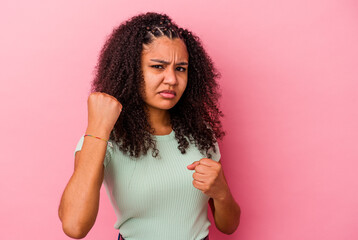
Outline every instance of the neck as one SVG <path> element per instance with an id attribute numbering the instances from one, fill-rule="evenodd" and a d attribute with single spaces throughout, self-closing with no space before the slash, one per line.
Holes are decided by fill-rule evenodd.
<path id="1" fill-rule="evenodd" d="M 170 133 L 172 129 L 172 127 L 170 121 L 170 115 L 168 111 L 166 110 L 152 108 L 148 108 L 149 122 L 150 125 L 153 130 L 154 128 L 154 135 L 165 135 Z"/>

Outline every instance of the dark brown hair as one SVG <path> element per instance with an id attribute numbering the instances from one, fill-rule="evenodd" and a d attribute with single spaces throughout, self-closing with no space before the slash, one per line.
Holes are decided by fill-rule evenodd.
<path id="1" fill-rule="evenodd" d="M 225 135 L 219 118 L 224 116 L 218 107 L 218 98 L 222 95 L 218 93 L 219 86 L 215 80 L 221 75 L 215 68 L 212 61 L 203 48 L 200 39 L 188 30 L 179 27 L 165 14 L 149 12 L 135 16 L 116 27 L 106 41 L 101 51 L 96 69 L 96 74 L 91 87 L 91 92 L 103 92 L 113 96 L 122 104 L 123 109 L 110 135 L 110 139 L 116 142 L 121 151 L 135 157 L 145 154 L 151 148 L 153 157 L 157 157 L 159 153 L 156 143 L 151 134 L 151 127 L 148 122 L 148 117 L 144 108 L 145 104 L 140 93 L 143 86 L 143 78 L 141 67 L 142 44 L 149 44 L 157 37 L 165 36 L 172 39 L 180 38 L 185 42 L 189 56 L 188 81 L 186 88 L 181 98 L 175 106 L 169 110 L 171 123 L 180 152 L 184 154 L 190 143 L 195 143 L 200 152 L 211 159 L 209 151 L 212 147 L 215 153 L 214 143 Z"/>

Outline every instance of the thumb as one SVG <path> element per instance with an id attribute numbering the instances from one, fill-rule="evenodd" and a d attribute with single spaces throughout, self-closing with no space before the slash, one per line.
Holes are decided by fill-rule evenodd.
<path id="1" fill-rule="evenodd" d="M 186 167 L 190 170 L 194 170 L 196 166 L 200 164 L 200 162 L 198 161 L 196 161 Z"/>

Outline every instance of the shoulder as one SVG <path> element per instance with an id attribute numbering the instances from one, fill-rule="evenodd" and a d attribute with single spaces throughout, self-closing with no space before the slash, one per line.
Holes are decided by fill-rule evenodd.
<path id="1" fill-rule="evenodd" d="M 211 154 L 211 159 L 217 162 L 220 162 L 221 156 L 219 145 L 217 141 L 214 144 L 214 148 L 209 149 L 209 153 Z"/>

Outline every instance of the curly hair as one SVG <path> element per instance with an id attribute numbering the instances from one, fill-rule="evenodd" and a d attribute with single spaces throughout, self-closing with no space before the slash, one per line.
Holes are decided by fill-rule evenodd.
<path id="1" fill-rule="evenodd" d="M 157 157 L 159 153 L 151 132 L 152 129 L 148 121 L 149 117 L 144 108 L 145 104 L 141 96 L 144 84 L 144 80 L 141 65 L 141 57 L 143 44 L 149 44 L 157 38 L 165 36 L 171 39 L 178 38 L 182 39 L 186 45 L 189 57 L 188 74 L 188 81 L 185 91 L 176 105 L 169 110 L 170 120 L 180 152 L 184 154 L 189 145 L 189 141 L 196 146 L 203 155 L 211 159 L 210 149 L 215 150 L 214 144 L 225 135 L 219 117 L 225 115 L 218 109 L 218 98 L 222 96 L 218 91 L 219 86 L 216 81 L 220 74 L 215 68 L 211 59 L 205 51 L 199 38 L 187 29 L 179 28 L 167 14 L 148 12 L 133 17 L 114 28 L 112 33 L 107 39 L 100 53 L 98 62 L 95 68 L 95 76 L 91 86 L 91 92 L 103 92 L 115 97 L 123 106 L 121 113 L 110 134 L 110 140 L 114 140 L 121 151 L 137 158 L 142 154 L 146 155 L 148 150 L 152 148 L 152 156 Z"/>

